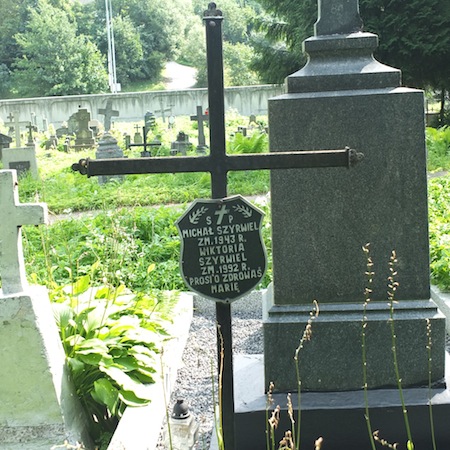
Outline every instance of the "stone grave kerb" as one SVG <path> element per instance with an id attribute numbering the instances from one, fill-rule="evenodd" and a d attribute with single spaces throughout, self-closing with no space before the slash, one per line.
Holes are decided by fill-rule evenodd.
<path id="1" fill-rule="evenodd" d="M 2 170 L 0 173 L 0 206 L 2 213 L 2 219 L 0 222 L 0 274 L 2 282 L 2 290 L 3 294 L 12 294 L 23 292 L 27 289 L 27 284 L 22 247 L 21 229 L 22 225 L 40 225 L 48 222 L 47 204 L 19 204 L 17 176 L 16 171 L 10 170 Z"/>
<path id="2" fill-rule="evenodd" d="M 274 283 L 266 298 L 264 324 L 266 387 L 272 380 L 280 391 L 296 390 L 297 384 L 293 353 L 309 317 L 312 301 L 318 300 L 321 312 L 316 324 L 316 339 L 306 346 L 302 360 L 302 387 L 311 391 L 358 390 L 362 385 L 362 365 L 359 356 L 361 352 L 361 325 L 365 282 L 365 258 L 361 247 L 370 241 L 375 273 L 368 328 L 372 330 L 367 346 L 372 363 L 370 370 L 371 388 L 378 388 L 396 385 L 390 359 L 391 339 L 387 324 L 389 310 L 386 296 L 389 256 L 394 249 L 398 256 L 397 319 L 399 323 L 398 335 L 405 386 L 418 386 L 426 383 L 428 376 L 426 351 L 412 359 L 410 355 L 426 340 L 425 319 L 432 321 L 434 347 L 432 379 L 436 382 L 442 379 L 444 372 L 444 319 L 430 299 L 426 162 L 423 91 L 401 87 L 401 71 L 377 62 L 372 55 L 379 41 L 376 35 L 362 31 L 357 0 L 322 0 L 319 4 L 319 19 L 316 25 L 316 35 L 305 40 L 304 48 L 308 55 L 307 65 L 286 79 L 287 94 L 269 100 L 270 148 L 272 152 L 282 151 L 295 145 L 301 148 L 334 148 L 344 143 L 363 152 L 367 160 L 348 176 L 325 169 L 320 172 L 271 172 L 273 268 Z"/>

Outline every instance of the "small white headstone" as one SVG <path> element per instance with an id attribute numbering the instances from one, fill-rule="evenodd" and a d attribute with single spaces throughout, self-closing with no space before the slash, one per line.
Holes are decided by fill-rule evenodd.
<path id="1" fill-rule="evenodd" d="M 2 288 L 3 294 L 11 294 L 24 292 L 28 286 L 27 283 L 22 249 L 21 230 L 21 225 L 37 225 L 47 223 L 48 219 L 47 207 L 44 203 L 30 204 L 19 204 L 17 176 L 15 170 L 0 170 L 0 209 L 1 213 L 0 228 L 0 275 L 2 282 Z"/>

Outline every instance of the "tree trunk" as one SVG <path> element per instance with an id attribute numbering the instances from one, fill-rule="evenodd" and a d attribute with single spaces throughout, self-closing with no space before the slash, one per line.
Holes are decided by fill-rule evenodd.
<path id="1" fill-rule="evenodd" d="M 441 105 L 440 107 L 439 122 L 442 127 L 444 124 L 445 116 L 444 118 L 445 112 L 445 97 L 446 91 L 444 87 L 441 91 L 440 101 Z"/>

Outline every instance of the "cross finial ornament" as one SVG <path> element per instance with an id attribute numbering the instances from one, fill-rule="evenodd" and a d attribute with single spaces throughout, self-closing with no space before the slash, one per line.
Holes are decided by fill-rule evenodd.
<path id="1" fill-rule="evenodd" d="M 318 19 L 315 25 L 315 36 L 339 34 L 348 34 L 360 31 L 362 30 L 362 21 L 359 12 L 359 0 L 318 0 Z"/>
<path id="2" fill-rule="evenodd" d="M 0 209 L 2 213 L 2 218 L 0 221 L 0 275 L 2 283 L 2 289 L 3 294 L 13 294 L 22 292 L 26 290 L 27 284 L 22 246 L 21 233 L 21 225 L 37 225 L 47 223 L 47 208 L 46 204 L 19 204 L 17 176 L 16 171 L 12 170 L 0 170 Z"/>

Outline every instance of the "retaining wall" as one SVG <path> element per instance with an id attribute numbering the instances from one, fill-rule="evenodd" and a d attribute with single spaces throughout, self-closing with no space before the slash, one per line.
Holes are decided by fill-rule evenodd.
<path id="1" fill-rule="evenodd" d="M 103 116 L 99 115 L 97 111 L 105 107 L 107 100 L 111 98 L 113 110 L 119 110 L 119 117 L 114 117 L 112 121 L 123 122 L 141 121 L 147 111 L 153 111 L 157 117 L 161 117 L 163 108 L 165 117 L 196 114 L 196 106 L 201 105 L 205 110 L 208 105 L 208 97 L 207 88 L 203 89 L 191 89 L 175 91 L 159 91 L 107 94 L 78 95 L 66 96 L 0 100 L 0 119 L 5 123 L 9 121 L 7 118 L 9 114 L 19 111 L 19 121 L 30 121 L 32 115 L 35 115 L 38 128 L 43 130 L 43 119 L 45 118 L 57 128 L 81 107 L 86 108 L 91 112 L 91 119 L 96 119 L 103 123 Z M 225 106 L 226 110 L 233 108 L 243 115 L 258 115 L 267 113 L 267 99 L 284 93 L 284 85 L 258 85 L 260 86 L 234 87 L 225 89 Z"/>

